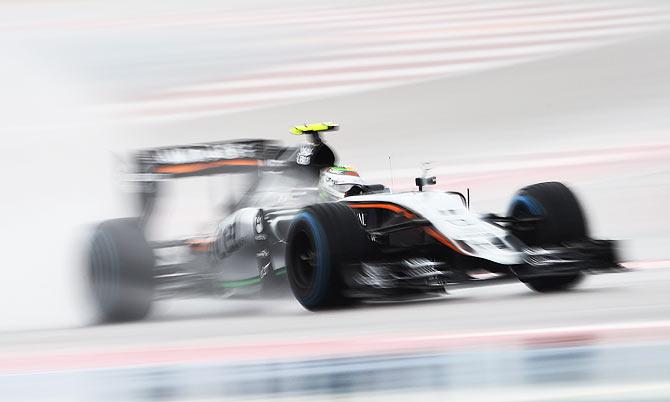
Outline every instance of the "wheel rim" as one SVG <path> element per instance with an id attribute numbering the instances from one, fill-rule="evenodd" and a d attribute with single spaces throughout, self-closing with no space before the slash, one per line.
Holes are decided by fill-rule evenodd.
<path id="1" fill-rule="evenodd" d="M 305 231 L 301 231 L 296 237 L 294 241 L 293 259 L 294 277 L 295 285 L 302 289 L 307 289 L 311 287 L 315 279 L 317 267 L 317 254 L 312 239 Z"/>

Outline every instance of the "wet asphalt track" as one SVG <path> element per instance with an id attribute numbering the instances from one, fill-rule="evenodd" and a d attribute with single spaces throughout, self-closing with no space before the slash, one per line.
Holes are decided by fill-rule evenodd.
<path id="1" fill-rule="evenodd" d="M 131 401 L 270 400 L 331 400 L 344 397 L 354 400 L 406 400 L 410 395 L 424 400 L 539 401 L 577 400 L 592 401 L 666 401 L 669 347 L 667 341 L 670 302 L 667 296 L 670 268 L 648 269 L 591 277 L 576 291 L 564 294 L 537 295 L 519 284 L 456 291 L 443 299 L 419 302 L 367 305 L 352 310 L 318 313 L 306 312 L 293 300 L 205 302 L 201 300 L 160 303 L 150 320 L 140 323 L 0 335 L 0 372 L 25 372 L 17 375 L 0 375 L 0 386 L 4 396 L 17 401 L 88 401 L 125 400 Z M 357 341 L 373 347 L 388 342 L 386 354 L 357 346 Z M 448 341 L 423 349 L 421 343 L 431 343 L 431 339 L 457 339 Z M 389 346 L 402 339 L 410 340 L 404 347 Z M 622 337 L 607 341 L 623 328 Z"/>
<path id="2" fill-rule="evenodd" d="M 455 290 L 448 296 L 437 300 L 366 305 L 350 310 L 315 313 L 307 312 L 294 300 L 178 300 L 158 303 L 152 316 L 146 322 L 67 329 L 0 334 L 0 353 L 77 350 L 90 348 L 102 350 L 124 347 L 132 348 L 161 345 L 197 345 L 203 342 L 221 344 L 245 342 L 317 340 L 368 335 L 387 337 L 409 335 L 453 334 L 568 327 L 612 325 L 664 321 L 670 316 L 670 299 L 667 295 L 670 273 L 669 268 L 649 268 L 620 273 L 588 277 L 580 287 L 573 292 L 561 294 L 536 294 L 521 284 L 507 284 L 474 289 Z"/>

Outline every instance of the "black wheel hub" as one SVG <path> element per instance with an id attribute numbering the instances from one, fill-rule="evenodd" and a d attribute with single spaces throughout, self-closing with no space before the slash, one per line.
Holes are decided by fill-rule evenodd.
<path id="1" fill-rule="evenodd" d="M 312 239 L 304 230 L 296 236 L 295 240 L 293 253 L 294 263 L 294 273 L 295 285 L 302 289 L 307 289 L 311 287 L 315 279 L 317 264 L 317 254 Z"/>

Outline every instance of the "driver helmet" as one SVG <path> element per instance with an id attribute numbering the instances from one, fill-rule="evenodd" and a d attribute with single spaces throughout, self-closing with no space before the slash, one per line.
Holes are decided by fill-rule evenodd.
<path id="1" fill-rule="evenodd" d="M 319 183 L 319 193 L 322 199 L 329 201 L 338 200 L 344 198 L 351 189 L 357 186 L 363 186 L 364 184 L 357 171 L 350 167 L 342 166 L 334 166 L 324 170 L 321 175 Z"/>

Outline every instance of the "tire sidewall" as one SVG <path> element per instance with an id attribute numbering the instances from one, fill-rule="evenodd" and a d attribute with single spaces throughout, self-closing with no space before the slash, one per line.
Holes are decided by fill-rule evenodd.
<path id="1" fill-rule="evenodd" d="M 572 191 L 562 183 L 556 182 L 546 182 L 524 187 L 511 200 L 508 215 L 514 217 L 543 217 L 532 230 L 512 233 L 529 246 L 556 246 L 568 241 L 580 240 L 587 237 L 587 226 L 585 217 L 579 202 Z"/>
<path id="2" fill-rule="evenodd" d="M 105 322 L 116 322 L 137 320 L 145 317 L 149 312 L 153 299 L 155 285 L 153 269 L 155 265 L 155 258 L 137 219 L 126 218 L 106 221 L 97 226 L 91 240 L 89 252 L 89 280 L 91 293 L 100 313 L 100 321 Z"/>
<path id="3" fill-rule="evenodd" d="M 289 231 L 289 238 L 292 239 L 300 232 L 304 232 L 312 243 L 317 257 L 314 278 L 312 285 L 308 288 L 298 286 L 293 270 L 287 270 L 290 285 L 293 292 L 299 302 L 307 307 L 315 306 L 321 304 L 326 297 L 328 292 L 329 282 L 332 272 L 332 266 L 330 252 L 326 233 L 313 214 L 307 211 L 302 211 L 295 217 L 293 222 Z M 288 259 L 295 259 L 296 250 L 290 247 L 287 254 Z"/>

